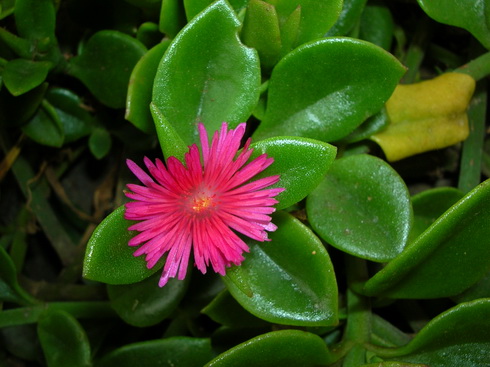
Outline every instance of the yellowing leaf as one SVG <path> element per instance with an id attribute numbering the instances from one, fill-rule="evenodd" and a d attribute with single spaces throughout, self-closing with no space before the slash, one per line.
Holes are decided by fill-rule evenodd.
<path id="1" fill-rule="evenodd" d="M 469 103 L 474 91 L 475 83 L 474 79 L 468 75 L 459 73 L 446 73 L 433 79 L 408 85 L 398 85 L 386 105 L 387 113 L 391 123 L 385 130 L 372 136 L 371 139 L 380 145 L 389 161 L 396 161 L 420 153 L 449 146 L 466 139 L 469 133 L 468 120 L 466 112 Z"/>

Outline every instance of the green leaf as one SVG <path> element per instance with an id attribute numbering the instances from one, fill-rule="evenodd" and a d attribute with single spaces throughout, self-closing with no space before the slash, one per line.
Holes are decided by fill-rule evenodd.
<path id="1" fill-rule="evenodd" d="M 45 100 L 42 103 L 41 107 L 31 120 L 27 124 L 22 127 L 22 131 L 30 138 L 40 144 L 55 147 L 62 147 L 64 140 L 64 133 L 62 124 L 56 111 L 51 104 Z"/>
<path id="2" fill-rule="evenodd" d="M 409 243 L 416 239 L 421 234 L 437 219 L 447 210 L 464 196 L 463 192 L 457 189 L 450 187 L 442 187 L 425 191 L 412 197 L 412 205 L 414 213 L 414 221 L 410 235 L 410 239 Z"/>
<path id="3" fill-rule="evenodd" d="M 364 284 L 364 293 L 371 295 L 382 295 L 392 298 L 435 298 L 452 296 L 460 293 L 482 278 L 490 269 L 490 248 L 489 244 L 490 232 L 490 179 L 478 186 L 449 209 L 396 258 L 387 264 L 384 268 Z"/>
<path id="4" fill-rule="evenodd" d="M 0 302 L 13 302 L 22 305 L 30 305 L 37 302 L 31 296 L 20 287 L 17 280 L 17 274 L 14 263 L 3 247 L 0 247 Z"/>
<path id="5" fill-rule="evenodd" d="M 393 18 L 389 9 L 387 6 L 379 5 L 368 5 L 364 7 L 361 19 L 360 26 L 360 38 L 377 45 L 388 51 L 391 49 L 394 30 L 394 23 Z"/>
<path id="6" fill-rule="evenodd" d="M 276 206 L 277 209 L 281 209 L 286 208 L 298 202 L 307 196 L 322 180 L 335 158 L 336 150 L 334 146 L 312 139 L 292 137 L 277 137 L 260 141 L 252 144 L 251 146 L 254 150 L 252 155 L 252 159 L 262 154 L 266 154 L 274 159 L 274 163 L 255 178 L 265 177 L 275 175 L 280 175 L 280 181 L 272 187 L 282 187 L 287 189 L 275 197 L 279 202 Z"/>
<path id="7" fill-rule="evenodd" d="M 155 126 L 149 109 L 152 97 L 153 84 L 159 63 L 169 45 L 170 41 L 163 41 L 148 51 L 138 62 L 132 71 L 129 83 L 128 92 L 126 103 L 126 109 L 125 118 L 131 122 L 135 126 L 146 133 L 151 134 L 155 132 Z"/>
<path id="8" fill-rule="evenodd" d="M 67 143 L 75 141 L 87 135 L 92 131 L 94 123 L 93 118 L 87 109 L 83 108 L 83 102 L 81 98 L 70 90 L 61 88 L 54 88 L 47 91 L 46 98 L 54 108 L 58 117 L 64 133 L 64 142 Z"/>
<path id="9" fill-rule="evenodd" d="M 182 138 L 186 145 L 190 145 L 198 140 L 198 136 L 196 123 L 203 122 L 209 131 L 218 130 L 224 120 L 228 122 L 230 129 L 249 118 L 259 98 L 260 76 L 259 62 L 256 52 L 243 46 L 238 40 L 237 33 L 240 24 L 233 10 L 224 0 L 218 0 L 197 16 L 184 28 L 174 40 L 162 59 L 156 76 L 153 93 L 153 102 Z"/>
<path id="10" fill-rule="evenodd" d="M 254 316 L 245 310 L 231 295 L 228 290 L 224 290 L 215 297 L 212 302 L 207 305 L 201 312 L 207 315 L 214 321 L 226 326 L 240 328 L 261 327 L 267 325 L 266 322 Z"/>
<path id="11" fill-rule="evenodd" d="M 154 47 L 160 44 L 163 36 L 159 29 L 158 25 L 153 22 L 145 22 L 140 25 L 137 31 L 136 38 L 141 42 L 149 49 Z M 164 43 L 170 43 L 167 39 Z"/>
<path id="12" fill-rule="evenodd" d="M 178 0 L 162 0 L 161 10 L 160 15 L 159 24 L 159 28 L 161 32 L 166 34 L 170 39 L 174 38 L 185 24 L 185 14 L 183 5 L 182 1 Z"/>
<path id="13" fill-rule="evenodd" d="M 274 6 L 263 1 L 259 0 L 250 0 L 246 12 L 241 34 L 244 44 L 257 50 L 261 63 L 264 67 L 269 69 L 273 67 L 281 57 L 282 45 L 278 17 Z"/>
<path id="14" fill-rule="evenodd" d="M 121 32 L 110 30 L 104 30 L 96 33 L 89 39 L 83 49 L 82 53 L 70 60 L 68 72 L 83 82 L 94 96 L 102 103 L 112 108 L 121 108 L 125 106 L 126 94 L 131 73 L 133 68 L 141 57 L 146 53 L 146 47 L 139 41 Z"/>
<path id="15" fill-rule="evenodd" d="M 382 358 L 400 360 L 415 363 L 420 363 L 434 367 L 477 367 L 486 365 L 490 359 L 490 335 L 488 331 L 490 327 L 490 299 L 482 299 L 475 301 L 461 304 L 452 308 L 433 319 L 418 333 L 410 343 L 403 347 L 396 349 L 377 352 Z"/>
<path id="16" fill-rule="evenodd" d="M 320 240 L 312 233 L 310 229 L 289 214 L 279 211 L 273 218 L 273 222 L 279 228 L 270 234 L 271 242 L 261 243 L 251 240 L 246 241 L 250 248 L 250 253 L 246 254 L 244 262 L 239 266 L 231 267 L 223 279 L 232 296 L 247 310 L 254 315 L 269 322 L 291 325 L 306 326 L 329 326 L 337 324 L 337 288 L 335 276 L 329 256 Z"/>
<path id="17" fill-rule="evenodd" d="M 134 248 L 128 247 L 128 242 L 136 233 L 127 229 L 133 223 L 123 218 L 124 206 L 121 206 L 113 212 L 100 223 L 94 231 L 88 243 L 83 266 L 83 276 L 88 279 L 94 280 L 110 284 L 129 284 L 138 282 L 147 278 L 161 268 L 157 265 L 151 269 L 147 269 L 144 257 L 133 257 Z"/>
<path id="18" fill-rule="evenodd" d="M 490 49 L 490 6 L 487 0 L 473 0 L 470 7 L 466 0 L 417 0 L 419 4 L 428 16 L 441 23 L 463 28 L 470 32 L 476 38 L 488 49 Z"/>
<path id="19" fill-rule="evenodd" d="M 5 86 L 13 96 L 19 96 L 29 91 L 42 84 L 45 80 L 52 65 L 52 63 L 47 61 L 41 61 L 39 62 L 22 59 L 15 59 L 8 62 L 6 65 L 2 75 L 4 84 Z"/>
<path id="20" fill-rule="evenodd" d="M 327 36 L 343 36 L 348 35 L 351 30 L 355 27 L 360 18 L 364 8 L 367 0 L 344 0 L 343 3 L 342 10 L 335 24 L 331 27 L 327 33 Z"/>
<path id="21" fill-rule="evenodd" d="M 143 367 L 152 367 L 156 366 L 167 367 L 201 367 L 213 357 L 210 340 L 203 338 L 175 337 L 160 340 L 155 340 L 131 344 L 125 346 L 115 350 L 100 360 L 95 367 L 111 367 L 115 366 L 122 367 L 132 367 L 136 366 Z"/>
<path id="22" fill-rule="evenodd" d="M 138 283 L 126 285 L 108 285 L 108 295 L 112 306 L 119 316 L 126 322 L 131 325 L 139 327 L 145 327 L 155 325 L 167 318 L 174 312 L 186 292 L 190 277 L 188 277 L 184 280 L 170 279 L 163 289 L 158 286 L 158 281 L 160 277 L 160 273 L 155 274 Z"/>
<path id="23" fill-rule="evenodd" d="M 394 169 L 381 159 L 368 155 L 353 155 L 335 161 L 323 182 L 308 196 L 306 205 L 308 217 L 312 227 L 323 239 L 333 246 L 352 255 L 373 261 L 382 262 L 395 258 L 405 247 L 412 222 L 412 212 L 408 190 L 404 182 Z"/>
<path id="24" fill-rule="evenodd" d="M 283 26 L 291 15 L 300 7 L 300 23 L 296 46 L 318 38 L 322 38 L 338 19 L 342 9 L 343 0 L 329 0 L 325 1 L 309 0 L 269 0 L 267 1 L 275 5 L 279 18 L 282 32 Z"/>
<path id="25" fill-rule="evenodd" d="M 262 139 L 277 135 L 303 136 L 329 142 L 340 139 L 352 131 L 367 118 L 380 110 L 393 91 L 404 71 L 403 66 L 390 54 L 378 47 L 364 41 L 347 38 L 330 38 L 309 43 L 301 46 L 284 57 L 275 67 L 270 80 L 268 102 L 265 117 L 254 134 L 255 139 Z"/>
<path id="26" fill-rule="evenodd" d="M 163 153 L 164 157 L 168 158 L 173 156 L 182 161 L 184 161 L 184 156 L 189 150 L 188 146 L 185 144 L 174 127 L 167 120 L 163 115 L 159 109 L 151 102 L 150 108 L 155 124 L 156 129 L 161 148 Z"/>
<path id="27" fill-rule="evenodd" d="M 101 159 L 107 155 L 110 150 L 112 143 L 111 137 L 109 133 L 106 129 L 101 127 L 96 127 L 92 132 L 90 136 L 88 144 L 91 152 L 96 159 Z"/>
<path id="28" fill-rule="evenodd" d="M 73 316 L 63 311 L 48 311 L 40 319 L 38 325 L 38 334 L 44 353 L 48 367 L 56 367 L 73 366 L 88 367 L 92 366 L 89 342 L 84 330 Z"/>
<path id="29" fill-rule="evenodd" d="M 324 341 L 318 336 L 305 331 L 295 330 L 282 330 L 272 332 L 258 336 L 232 348 L 218 356 L 206 365 L 206 367 L 226 367 L 230 366 L 239 367 L 253 366 L 258 367 L 289 366 L 321 366 L 326 365 L 334 361 Z"/>
<path id="30" fill-rule="evenodd" d="M 36 48 L 38 47 L 42 50 L 46 50 L 46 47 L 50 45 L 56 41 L 55 36 L 56 11 L 52 0 L 16 0 L 15 5 L 15 21 L 17 31 L 21 37 L 31 40 L 37 40 Z"/>

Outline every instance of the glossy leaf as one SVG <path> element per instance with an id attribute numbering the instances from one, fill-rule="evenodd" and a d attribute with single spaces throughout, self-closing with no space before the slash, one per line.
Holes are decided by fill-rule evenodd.
<path id="1" fill-rule="evenodd" d="M 300 46 L 281 60 L 274 69 L 270 81 L 266 115 L 254 134 L 255 139 L 262 139 L 277 135 L 302 136 L 329 142 L 340 139 L 350 133 L 367 118 L 380 110 L 393 91 L 404 71 L 403 67 L 394 57 L 378 47 L 363 41 L 347 38 L 328 38 Z"/>
<path id="2" fill-rule="evenodd" d="M 185 294 L 190 277 L 188 277 L 184 280 L 170 279 L 163 289 L 158 286 L 158 281 L 160 277 L 160 272 L 155 274 L 138 283 L 126 285 L 108 285 L 108 295 L 112 306 L 119 316 L 126 322 L 131 325 L 139 327 L 145 327 L 157 324 L 171 315 L 175 310 Z"/>
<path id="3" fill-rule="evenodd" d="M 254 150 L 252 155 L 252 159 L 262 154 L 266 154 L 274 159 L 274 163 L 268 168 L 260 174 L 255 177 L 258 178 L 276 175 L 280 175 L 280 181 L 272 187 L 282 187 L 287 189 L 275 198 L 280 202 L 274 206 L 278 209 L 286 208 L 298 202 L 304 198 L 320 183 L 336 157 L 336 149 L 334 146 L 312 139 L 292 137 L 277 137 L 260 141 L 252 144 L 251 146 Z"/>
<path id="4" fill-rule="evenodd" d="M 424 232 L 402 253 L 366 282 L 363 290 L 370 295 L 382 295 L 393 298 L 436 298 L 457 295 L 472 285 L 487 273 L 490 269 L 490 249 L 489 245 L 490 231 L 490 180 L 486 180 L 454 205 L 440 217 Z"/>
<path id="5" fill-rule="evenodd" d="M 70 60 L 68 72 L 82 81 L 96 98 L 102 103 L 112 108 L 120 108 L 125 107 L 126 95 L 131 72 L 133 68 L 141 57 L 146 53 L 146 47 L 139 41 L 121 32 L 110 30 L 104 30 L 96 33 L 89 39 L 83 49 L 82 53 Z"/>
<path id="6" fill-rule="evenodd" d="M 158 270 L 159 266 L 157 265 L 151 269 L 147 269 L 144 257 L 134 257 L 132 253 L 136 250 L 128 246 L 128 241 L 136 234 L 126 229 L 133 223 L 123 218 L 124 208 L 125 207 L 121 206 L 104 219 L 97 227 L 94 231 L 88 243 L 84 261 L 83 274 L 85 278 L 111 284 L 129 284 L 138 282 L 147 278 Z"/>
<path id="7" fill-rule="evenodd" d="M 176 37 L 163 57 L 156 76 L 153 93 L 153 102 L 165 117 L 174 127 L 187 146 L 198 141 L 197 122 L 203 122 L 209 131 L 218 130 L 224 120 L 228 122 L 230 129 L 249 118 L 259 98 L 260 74 L 259 62 L 256 52 L 243 46 L 238 40 L 237 33 L 240 24 L 233 10 L 224 0 L 215 2 L 191 21 Z"/>
<path id="8" fill-rule="evenodd" d="M 463 0 L 417 0 L 422 9 L 432 18 L 441 23 L 447 24 L 463 28 L 471 33 L 488 49 L 490 49 L 490 10 L 488 2 L 484 0 L 476 0 L 472 2 L 472 6 L 468 6 L 467 2 Z"/>
<path id="9" fill-rule="evenodd" d="M 318 38 L 322 38 L 338 19 L 342 9 L 343 0 L 328 0 L 324 1 L 308 0 L 266 0 L 275 6 L 279 17 L 281 28 L 286 23 L 288 18 L 300 7 L 300 22 L 296 45 L 300 45 L 304 43 Z"/>
<path id="10" fill-rule="evenodd" d="M 268 324 L 266 322 L 254 316 L 245 310 L 231 295 L 226 289 L 214 298 L 212 302 L 205 307 L 201 312 L 207 315 L 214 321 L 226 326 L 241 328 L 260 327 Z"/>
<path id="11" fill-rule="evenodd" d="M 128 92 L 126 103 L 126 109 L 125 118 L 138 128 L 143 131 L 149 134 L 154 133 L 155 128 L 149 108 L 152 97 L 153 83 L 160 61 L 169 45 L 170 41 L 163 41 L 147 52 L 138 62 L 132 71 L 129 83 Z"/>
<path id="12" fill-rule="evenodd" d="M 414 221 L 410 235 L 413 241 L 421 234 L 436 220 L 447 210 L 465 195 L 460 190 L 449 187 L 442 187 L 425 191 L 412 197 L 412 205 L 414 213 Z"/>
<path id="13" fill-rule="evenodd" d="M 386 163 L 380 159 L 367 155 L 355 155 L 336 160 L 322 183 L 308 196 L 306 205 L 308 217 L 312 227 L 323 239 L 333 246 L 352 255 L 373 261 L 382 262 L 395 258 L 405 247 L 408 237 L 412 221 L 412 212 L 408 190 L 400 176 Z"/>
<path id="14" fill-rule="evenodd" d="M 163 339 L 130 344 L 115 350 L 106 356 L 97 363 L 95 367 L 111 367 L 115 366 L 122 367 L 132 367 L 136 366 L 145 367 L 152 367 L 156 366 L 169 367 L 201 367 L 212 358 L 213 355 L 209 339 L 201 338 L 179 337 Z"/>
<path id="15" fill-rule="evenodd" d="M 262 65 L 266 68 L 272 68 L 281 57 L 282 47 L 280 30 L 278 17 L 274 6 L 262 0 L 250 0 L 245 16 L 241 33 L 242 40 L 247 46 L 255 48 L 257 51 Z"/>
<path id="16" fill-rule="evenodd" d="M 110 150 L 112 143 L 111 137 L 108 131 L 101 127 L 96 127 L 92 132 L 90 136 L 88 144 L 91 152 L 97 159 L 101 159 L 107 155 Z"/>
<path id="17" fill-rule="evenodd" d="M 52 63 L 45 61 L 40 61 L 40 62 L 22 59 L 16 59 L 8 62 L 6 65 L 2 75 L 4 84 L 5 86 L 13 96 L 19 96 L 29 91 L 42 84 L 45 80 L 52 65 Z"/>
<path id="18" fill-rule="evenodd" d="M 64 133 L 64 142 L 67 143 L 75 141 L 89 134 L 93 128 L 93 117 L 87 109 L 83 107 L 83 102 L 80 97 L 68 89 L 58 88 L 54 88 L 47 91 L 46 98 L 54 108 L 58 117 Z"/>
<path id="19" fill-rule="evenodd" d="M 184 155 L 188 152 L 189 148 L 182 140 L 175 128 L 169 123 L 165 117 L 157 107 L 152 103 L 150 106 L 150 110 L 153 117 L 158 137 L 162 150 L 164 157 L 168 159 L 169 157 L 173 156 L 177 158 L 182 161 L 184 161 Z"/>
<path id="20" fill-rule="evenodd" d="M 490 336 L 488 332 L 490 328 L 490 299 L 483 299 L 461 304 L 443 313 L 432 320 L 418 333 L 410 343 L 403 347 L 381 354 L 382 357 L 392 359 L 438 367 L 453 367 L 466 366 L 471 367 L 484 366 L 490 359 Z"/>
<path id="21" fill-rule="evenodd" d="M 63 311 L 49 311 L 40 318 L 38 325 L 38 334 L 44 353 L 48 367 L 56 367 L 73 366 L 88 367 L 92 366 L 89 342 L 84 330 L 73 316 Z"/>
<path id="22" fill-rule="evenodd" d="M 305 366 L 303 367 L 326 365 L 330 363 L 334 360 L 322 339 L 318 336 L 308 332 L 297 330 L 282 330 L 272 332 L 258 336 L 232 348 L 218 356 L 206 365 L 206 367 L 226 367 L 230 366 L 241 367 L 251 366 L 258 367 L 291 366 Z"/>
<path id="23" fill-rule="evenodd" d="M 386 129 L 374 135 L 371 139 L 380 145 L 389 161 L 394 161 L 420 153 L 449 146 L 464 140 L 469 135 L 468 118 L 466 112 L 475 87 L 475 82 L 472 77 L 459 73 L 446 73 L 433 79 L 413 84 L 399 85 L 395 90 L 386 104 L 387 113 L 391 122 Z"/>
<path id="24" fill-rule="evenodd" d="M 62 124 L 56 111 L 51 104 L 50 104 L 45 100 L 34 117 L 25 125 L 22 127 L 22 131 L 30 138 L 40 144 L 53 147 L 61 147 L 64 141 L 64 133 Z"/>
<path id="25" fill-rule="evenodd" d="M 260 243 L 250 240 L 246 241 L 250 248 L 250 253 L 245 255 L 245 261 L 239 266 L 230 268 L 223 279 L 228 289 L 235 299 L 247 310 L 254 315 L 267 321 L 282 324 L 304 326 L 329 326 L 337 323 L 337 289 L 335 276 L 328 254 L 319 239 L 313 234 L 309 228 L 287 213 L 280 212 L 273 216 L 273 222 L 279 228 L 270 234 L 271 242 Z"/>

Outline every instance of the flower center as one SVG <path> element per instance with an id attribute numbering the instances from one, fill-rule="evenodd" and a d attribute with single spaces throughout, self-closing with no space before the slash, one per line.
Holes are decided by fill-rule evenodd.
<path id="1" fill-rule="evenodd" d="M 217 195 L 209 190 L 204 188 L 198 188 L 188 196 L 185 200 L 185 205 L 188 211 L 191 215 L 204 216 L 208 215 L 215 210 L 219 203 L 216 197 Z"/>
<path id="2" fill-rule="evenodd" d="M 212 197 L 203 196 L 205 197 L 196 197 L 193 199 L 192 206 L 192 210 L 197 213 L 201 213 L 209 208 L 214 207 L 216 206 L 214 202 Z"/>

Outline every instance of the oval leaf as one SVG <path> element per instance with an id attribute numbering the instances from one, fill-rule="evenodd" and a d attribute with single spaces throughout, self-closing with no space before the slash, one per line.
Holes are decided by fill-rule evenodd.
<path id="1" fill-rule="evenodd" d="M 223 279 L 232 296 L 247 310 L 254 315 L 267 321 L 281 324 L 305 326 L 329 326 L 337 323 L 337 288 L 335 276 L 329 256 L 319 239 L 313 234 L 309 228 L 287 213 L 280 212 L 273 216 L 273 223 L 277 225 L 278 229 L 270 234 L 271 243 L 260 243 L 250 240 L 246 241 L 250 246 L 250 253 L 245 255 L 246 260 L 239 266 L 231 267 Z"/>
<path id="2" fill-rule="evenodd" d="M 478 186 L 454 205 L 439 218 L 402 253 L 368 281 L 364 286 L 364 293 L 371 295 L 382 295 L 393 298 L 435 298 L 453 296 L 462 292 L 476 282 L 490 270 L 490 248 L 489 244 L 490 228 L 490 179 Z"/>
<path id="3" fill-rule="evenodd" d="M 74 317 L 63 311 L 49 311 L 42 316 L 38 324 L 38 335 L 43 349 L 47 364 L 50 367 L 78 366 L 83 367 L 92 367 L 89 341 L 83 329 Z"/>
<path id="4" fill-rule="evenodd" d="M 252 159 L 262 154 L 266 154 L 270 157 L 274 158 L 274 163 L 268 168 L 260 174 L 255 177 L 258 178 L 276 175 L 280 175 L 280 181 L 272 187 L 282 187 L 287 189 L 276 197 L 279 202 L 276 206 L 277 209 L 281 209 L 286 208 L 298 202 L 307 196 L 322 180 L 336 156 L 336 148 L 332 145 L 311 139 L 291 137 L 278 137 L 260 141 L 251 145 L 254 150 L 252 155 Z"/>
<path id="5" fill-rule="evenodd" d="M 131 325 L 139 327 L 145 327 L 154 325 L 160 322 L 169 316 L 174 311 L 185 294 L 190 277 L 186 277 L 183 281 L 173 278 L 162 288 L 158 287 L 158 281 L 161 275 L 157 273 L 140 282 L 128 285 L 108 285 L 108 295 L 112 306 L 119 316 L 126 322 Z"/>
<path id="6" fill-rule="evenodd" d="M 197 123 L 202 121 L 210 132 L 218 130 L 223 121 L 227 121 L 232 129 L 240 122 L 246 121 L 251 114 L 259 98 L 260 76 L 259 60 L 255 51 L 247 48 L 238 41 L 237 32 L 240 24 L 233 10 L 225 0 L 221 0 L 214 3 L 192 20 L 176 37 L 163 57 L 156 75 L 153 93 L 153 102 L 182 138 L 187 146 L 198 141 Z"/>
<path id="7" fill-rule="evenodd" d="M 201 367 L 212 358 L 213 354 L 209 339 L 184 337 L 175 337 L 162 340 L 156 340 L 126 345 L 112 352 L 103 358 L 97 365 L 97 367 L 111 367 L 115 366 L 122 367 L 132 367 L 136 366 L 143 367 L 152 367 L 156 366 L 169 367 Z"/>
<path id="8" fill-rule="evenodd" d="M 121 206 L 112 213 L 101 222 L 94 231 L 87 245 L 83 268 L 83 276 L 88 279 L 94 280 L 110 284 L 128 284 L 138 282 L 147 278 L 158 270 L 159 266 L 149 269 L 146 266 L 146 262 L 143 257 L 133 257 L 134 249 L 128 246 L 128 242 L 136 233 L 127 229 L 133 222 L 124 219 L 124 206 Z"/>
<path id="9" fill-rule="evenodd" d="M 251 366 L 305 366 L 303 367 L 326 365 L 334 361 L 324 341 L 318 336 L 305 331 L 293 330 L 281 330 L 272 332 L 258 336 L 232 348 L 218 356 L 206 365 L 206 367 Z"/>
<path id="10" fill-rule="evenodd" d="M 397 256 L 403 249 L 406 244 L 412 221 L 412 212 L 408 190 L 405 184 L 398 174 L 386 163 L 380 159 L 367 155 L 354 155 L 337 160 L 332 166 L 324 181 L 308 197 L 306 206 L 308 217 L 313 229 L 326 241 L 333 246 L 352 255 L 373 261 L 382 262 L 389 260 Z"/>
<path id="11" fill-rule="evenodd" d="M 405 69 L 394 57 L 382 49 L 368 42 L 347 38 L 328 38 L 302 45 L 282 59 L 275 67 L 270 80 L 268 102 L 265 117 L 253 136 L 258 140 L 277 135 L 303 136 L 329 142 L 340 139 L 352 131 L 366 119 L 380 110 L 395 88 Z"/>
<path id="12" fill-rule="evenodd" d="M 123 33 L 112 30 L 104 30 L 96 33 L 89 39 L 81 54 L 71 59 L 68 70 L 70 74 L 81 80 L 95 97 L 102 103 L 112 108 L 121 108 L 125 106 L 126 94 L 130 77 L 131 71 L 138 61 L 146 52 L 146 47 L 139 41 Z"/>

